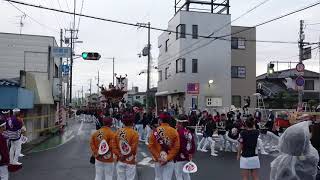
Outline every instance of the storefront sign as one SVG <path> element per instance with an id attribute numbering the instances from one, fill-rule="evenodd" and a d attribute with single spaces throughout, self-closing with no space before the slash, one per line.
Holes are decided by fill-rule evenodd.
<path id="1" fill-rule="evenodd" d="M 200 87 L 199 83 L 188 83 L 187 86 L 187 94 L 199 94 L 199 87 Z"/>

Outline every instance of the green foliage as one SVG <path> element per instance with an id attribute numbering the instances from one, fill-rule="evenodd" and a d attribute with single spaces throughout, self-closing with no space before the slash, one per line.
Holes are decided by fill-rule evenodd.
<path id="1" fill-rule="evenodd" d="M 270 99 L 266 100 L 266 106 L 267 108 L 278 109 L 292 109 L 296 107 L 298 99 L 296 94 L 284 91 L 279 93 L 276 96 Z"/>
<path id="2" fill-rule="evenodd" d="M 142 108 L 143 106 L 143 104 L 137 101 L 134 101 L 133 103 L 133 107 L 137 107 Z"/>

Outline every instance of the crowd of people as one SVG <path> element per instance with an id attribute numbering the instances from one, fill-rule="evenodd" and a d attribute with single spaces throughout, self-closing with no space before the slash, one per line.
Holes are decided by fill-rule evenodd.
<path id="1" fill-rule="evenodd" d="M 24 125 L 23 118 L 22 114 L 20 113 L 20 109 L 14 109 L 12 110 L 2 111 L 0 115 L 0 180 L 8 180 L 9 176 L 9 171 L 15 171 L 21 168 L 22 163 L 18 162 L 19 157 L 25 156 L 21 153 L 21 145 L 26 142 L 26 138 L 25 133 L 26 133 L 26 129 Z"/>
<path id="2" fill-rule="evenodd" d="M 116 173 L 118 180 L 126 180 L 134 179 L 136 171 L 136 155 L 139 141 L 146 143 L 155 163 L 155 180 L 169 180 L 175 174 L 177 180 L 181 180 L 190 179 L 190 175 L 183 171 L 183 166 L 191 161 L 196 150 L 203 152 L 207 152 L 209 147 L 212 156 L 218 156 L 218 150 L 237 152 L 237 158 L 239 162 L 243 180 L 250 179 L 250 175 L 255 180 L 259 180 L 258 171 L 260 167 L 259 152 L 265 153 L 260 138 L 261 132 L 265 130 L 275 132 L 274 125 L 275 116 L 272 111 L 269 112 L 267 122 L 265 126 L 261 126 L 261 114 L 258 109 L 252 114 L 242 115 L 239 110 L 232 111 L 225 113 L 214 112 L 214 116 L 207 111 L 192 111 L 187 115 L 163 112 L 157 117 L 152 113 L 147 113 L 140 109 L 135 109 L 124 112 L 117 112 L 114 115 L 104 112 L 99 113 L 102 115 L 97 118 L 102 127 L 97 127 L 97 132 L 91 136 L 91 147 L 96 169 L 96 180 L 105 179 L 111 179 Z M 310 180 L 315 179 L 317 172 L 317 164 L 319 160 L 319 139 L 313 141 L 310 137 L 298 133 L 301 131 L 292 131 L 296 133 L 292 135 L 290 128 L 294 129 L 296 125 L 292 125 L 281 137 L 279 146 L 280 156 L 271 164 L 272 168 L 271 177 L 274 180 L 287 179 L 285 170 L 291 173 L 301 173 L 298 176 L 309 173 Z M 301 162 L 308 171 L 296 169 L 275 168 L 282 166 L 285 162 L 279 160 L 283 153 L 285 158 L 296 156 L 285 151 L 280 144 L 287 144 L 291 141 L 295 141 L 288 146 L 284 145 L 292 151 L 297 151 L 302 156 L 306 156 L 306 159 L 298 159 L 289 165 L 291 167 L 301 166 Z M 295 135 L 303 136 L 305 143 L 303 147 L 311 145 L 306 149 L 312 149 L 311 147 L 316 146 L 317 150 L 310 152 L 306 150 L 293 150 L 298 147 L 293 146 L 296 142 Z M 108 152 L 103 154 L 98 153 L 102 140 L 105 140 L 108 147 Z M 309 121 L 310 127 L 309 135 L 316 131 L 311 131 L 311 125 Z M 116 132 L 112 132 L 112 127 L 116 127 Z M 290 136 L 285 136 L 288 132 Z"/>

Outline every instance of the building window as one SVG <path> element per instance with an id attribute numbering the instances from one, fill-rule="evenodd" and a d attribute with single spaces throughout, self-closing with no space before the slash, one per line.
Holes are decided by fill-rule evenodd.
<path id="1" fill-rule="evenodd" d="M 246 78 L 246 67 L 244 66 L 232 66 L 231 69 L 231 77 L 234 78 Z"/>
<path id="2" fill-rule="evenodd" d="M 136 99 L 140 99 L 140 96 L 136 96 Z"/>
<path id="3" fill-rule="evenodd" d="M 185 59 L 183 58 L 176 60 L 176 73 L 185 72 Z"/>
<path id="4" fill-rule="evenodd" d="M 232 37 L 231 42 L 231 48 L 234 49 L 245 49 L 246 44 L 244 43 L 246 42 L 245 38 L 242 38 Z"/>
<path id="5" fill-rule="evenodd" d="M 170 39 L 166 40 L 165 45 L 165 52 L 169 51 L 168 50 L 168 44 L 169 40 Z"/>
<path id="6" fill-rule="evenodd" d="M 212 106 L 212 98 L 207 98 L 206 101 L 206 105 L 208 106 Z"/>
<path id="7" fill-rule="evenodd" d="M 161 81 L 162 81 L 162 71 L 158 71 L 158 80 Z"/>
<path id="8" fill-rule="evenodd" d="M 198 73 L 198 59 L 192 59 L 192 73 Z"/>
<path id="9" fill-rule="evenodd" d="M 185 24 L 181 24 L 177 26 L 176 29 L 176 39 L 183 38 L 187 37 L 186 36 L 186 25 Z"/>
<path id="10" fill-rule="evenodd" d="M 206 105 L 209 107 L 221 107 L 222 105 L 222 98 L 218 97 L 207 97 L 206 100 Z"/>
<path id="11" fill-rule="evenodd" d="M 165 68 L 165 79 L 168 79 L 168 68 L 169 67 Z"/>
<path id="12" fill-rule="evenodd" d="M 314 90 L 314 80 L 305 80 L 304 90 Z"/>
<path id="13" fill-rule="evenodd" d="M 194 39 L 198 39 L 198 25 L 192 25 L 192 38 Z"/>
<path id="14" fill-rule="evenodd" d="M 59 69 L 57 65 L 55 65 L 54 74 L 54 78 L 58 78 L 59 76 Z"/>
<path id="15" fill-rule="evenodd" d="M 232 105 L 234 105 L 236 107 L 241 107 L 241 96 L 237 95 L 233 95 L 235 96 L 232 96 Z"/>

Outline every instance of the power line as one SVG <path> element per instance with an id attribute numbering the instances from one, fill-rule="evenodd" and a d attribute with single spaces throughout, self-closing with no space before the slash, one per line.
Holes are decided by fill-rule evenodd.
<path id="1" fill-rule="evenodd" d="M 59 0 L 57 0 L 59 8 L 62 10 L 62 7 Z M 66 23 L 67 26 L 68 24 L 64 18 L 64 22 Z"/>
<path id="2" fill-rule="evenodd" d="M 213 37 L 211 36 L 220 31 L 227 26 L 236 21 L 242 18 L 243 17 L 256 9 L 269 1 L 271 0 L 264 0 L 264 1 L 253 7 L 248 10 L 244 13 L 239 16 L 235 19 L 230 22 L 225 24 L 221 27 L 214 31 L 210 34 L 209 33 L 208 37 Z M 189 49 L 195 45 L 203 41 L 205 39 L 201 39 L 199 40 L 194 43 L 193 43 L 187 47 L 174 54 L 173 56 L 175 56 L 180 53 L 188 49 Z M 173 44 L 171 44 L 167 47 L 169 47 Z"/>
<path id="3" fill-rule="evenodd" d="M 308 25 L 320 25 L 320 23 L 312 23 L 310 24 L 305 24 Z"/>
<path id="4" fill-rule="evenodd" d="M 241 33 L 252 29 L 272 22 L 283 18 L 293 14 L 297 13 L 315 6 L 320 4 L 320 1 L 317 2 L 307 6 L 278 17 L 272 19 L 256 25 L 252 27 L 249 27 L 245 29 L 229 34 L 221 36 L 216 37 L 204 36 L 200 36 L 198 37 L 207 38 L 212 38 L 212 40 L 205 44 L 195 48 L 188 52 L 183 54 L 184 55 L 189 54 L 189 53 L 201 48 L 205 46 L 218 39 L 225 40 L 224 37 L 226 37 Z M 140 27 L 140 25 L 133 23 L 116 20 L 109 19 L 105 18 L 92 16 L 83 14 L 75 13 L 57 9 L 40 6 L 35 5 L 33 4 L 11 0 L 4 0 L 9 2 L 27 6 L 53 11 L 72 15 L 75 15 L 92 19 L 105 21 L 120 24 L 129 26 Z M 150 27 L 150 29 L 160 31 L 172 33 L 181 33 L 171 30 L 158 28 L 156 27 Z M 186 35 L 192 36 L 192 34 L 188 33 L 183 33 Z M 141 26 L 144 28 L 146 27 Z M 263 41 L 266 42 L 268 41 Z"/>
<path id="5" fill-rule="evenodd" d="M 78 30 L 76 36 L 77 38 L 78 36 L 79 30 L 81 17 L 80 15 L 79 17 L 77 29 Z M 80 14 L 82 14 L 84 2 L 84 0 L 82 0 L 81 9 L 80 10 Z"/>
<path id="6" fill-rule="evenodd" d="M 249 30 L 253 29 L 257 27 L 259 27 L 272 22 L 283 18 L 294 14 L 310 8 L 316 6 L 320 4 L 320 1 L 318 1 L 302 8 L 299 8 L 299 9 L 288 13 L 277 17 L 264 22 L 258 24 L 254 26 L 245 28 L 245 29 L 232 33 L 217 37 L 213 37 L 213 39 L 206 43 L 188 51 L 185 53 L 179 56 L 181 57 L 188 54 L 192 52 L 208 45 L 214 41 L 218 39 L 219 39 L 230 36 L 245 32 Z M 161 61 L 166 62 L 172 59 L 176 59 L 179 57 L 169 57 L 171 58 L 167 58 Z"/>
<path id="7" fill-rule="evenodd" d="M 23 11 L 12 3 L 10 2 L 9 2 L 12 6 L 22 13 L 24 14 L 28 17 L 33 21 L 43 27 L 47 29 L 48 30 L 53 31 L 51 32 L 57 33 L 57 31 L 53 28 L 41 23 L 29 15 L 24 11 Z"/>
<path id="8" fill-rule="evenodd" d="M 283 58 L 277 61 L 282 61 L 294 58 L 301 56 L 299 55 L 294 55 L 296 56 L 292 56 L 285 58 Z M 312 53 L 312 51 L 317 49 L 320 47 L 317 46 L 313 48 L 312 47 L 311 51 Z M 307 54 L 307 52 L 304 53 Z M 303 55 L 304 55 L 304 54 L 303 53 Z"/>
<path id="9" fill-rule="evenodd" d="M 63 29 L 60 27 L 62 27 L 58 17 L 56 13 L 53 13 L 59 26 L 59 29 Z M 52 0 L 49 0 L 49 2 L 54 9 L 54 6 L 51 1 Z M 50 6 L 49 4 L 48 6 Z"/>

